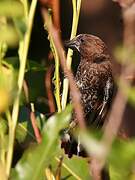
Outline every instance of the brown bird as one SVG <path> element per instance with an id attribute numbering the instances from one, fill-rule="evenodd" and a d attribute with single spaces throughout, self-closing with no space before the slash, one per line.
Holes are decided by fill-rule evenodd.
<path id="1" fill-rule="evenodd" d="M 112 72 L 111 57 L 108 52 L 107 48 L 104 42 L 99 38 L 93 35 L 85 34 L 80 34 L 73 39 L 67 42 L 66 46 L 74 50 L 78 51 L 80 58 L 80 62 L 75 76 L 75 80 L 78 88 L 79 88 L 81 96 L 81 103 L 84 111 L 84 115 L 86 120 L 86 123 L 95 127 L 98 127 L 103 124 L 109 105 L 110 105 L 113 93 L 113 79 Z"/>
<path id="2" fill-rule="evenodd" d="M 104 42 L 99 38 L 95 36 L 87 34 L 81 34 L 76 37 L 67 43 L 67 46 L 74 50 L 78 50 L 80 57 L 80 63 L 77 69 L 76 75 L 75 76 L 75 80 L 78 88 L 79 88 L 81 95 L 81 101 L 85 116 L 90 115 L 94 112 L 95 116 L 89 119 L 86 118 L 87 121 L 89 121 L 88 124 L 96 123 L 97 126 L 103 118 L 105 110 L 110 103 L 112 98 L 113 90 L 113 83 L 112 68 L 111 61 L 110 63 L 111 58 L 107 50 L 107 48 Z M 94 121 L 96 120 L 97 122 Z"/>

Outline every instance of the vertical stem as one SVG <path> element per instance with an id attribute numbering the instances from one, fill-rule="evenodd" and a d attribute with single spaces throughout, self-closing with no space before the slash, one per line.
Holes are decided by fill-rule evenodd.
<path id="1" fill-rule="evenodd" d="M 56 84 L 56 90 L 55 94 L 57 106 L 58 108 L 58 112 L 62 111 L 61 110 L 60 95 L 60 82 L 59 67 L 59 58 L 56 50 L 55 54 L 56 52 L 55 66 L 55 70 Z"/>
<path id="2" fill-rule="evenodd" d="M 5 42 L 0 42 L 0 70 L 2 70 L 2 61 L 5 55 L 7 50 L 7 46 Z"/>
<path id="3" fill-rule="evenodd" d="M 50 108 L 50 113 L 56 112 L 55 111 L 55 104 L 53 95 L 52 88 L 51 84 L 52 78 L 51 76 L 54 68 L 52 67 L 54 66 L 50 66 L 47 71 L 46 75 L 45 76 L 45 85 L 47 93 L 48 100 L 49 110 Z"/>
<path id="4" fill-rule="evenodd" d="M 23 0 L 22 3 L 23 1 L 24 8 L 25 18 L 29 17 L 28 16 L 28 0 Z"/>
<path id="5" fill-rule="evenodd" d="M 53 47 L 53 52 L 55 59 L 55 80 L 56 78 L 55 83 L 55 94 L 56 102 L 58 110 L 59 113 L 61 110 L 60 95 L 60 82 L 59 67 L 59 57 L 55 46 L 52 38 L 50 38 L 51 40 L 50 41 Z"/>
<path id="6" fill-rule="evenodd" d="M 59 66 L 60 66 L 59 63 L 59 58 L 55 45 L 51 36 L 52 35 L 49 35 L 50 45 L 54 56 L 55 62 L 55 97 L 58 110 L 59 113 L 61 110 L 60 93 L 60 81 Z M 52 23 L 51 15 L 49 16 L 50 18 L 50 23 Z"/>
<path id="7" fill-rule="evenodd" d="M 0 42 L 0 72 L 2 68 L 2 42 Z"/>
<path id="8" fill-rule="evenodd" d="M 78 24 L 80 12 L 81 4 L 81 0 L 72 0 L 73 10 L 73 16 L 72 27 L 70 39 L 74 38 L 76 35 Z M 67 101 L 68 92 L 69 82 L 67 78 L 64 78 L 63 83 L 63 88 L 62 99 L 61 103 L 62 107 L 62 109 L 65 109 Z M 73 51 L 70 49 L 68 49 L 67 58 L 67 67 L 70 69 L 71 68 L 72 60 Z"/>
<path id="9" fill-rule="evenodd" d="M 53 0 L 52 3 L 53 19 L 53 22 L 55 26 L 59 31 L 60 29 L 60 4 L 59 0 Z"/>
<path id="10" fill-rule="evenodd" d="M 3 165 L 5 166 L 6 162 L 5 156 L 6 158 L 6 151 L 4 147 L 3 149 L 4 145 L 5 138 L 4 134 L 1 134 L 0 136 L 1 140 L 1 144 L 2 148 L 0 152 L 0 154 L 1 158 L 0 158 Z"/>
<path id="11" fill-rule="evenodd" d="M 23 48 L 21 52 L 22 54 L 20 56 L 20 66 L 18 78 L 18 90 L 13 106 L 12 117 L 12 121 L 11 125 L 9 129 L 9 140 L 7 156 L 7 165 L 6 170 L 8 178 L 9 177 L 11 166 L 13 155 L 13 149 L 14 145 L 15 133 L 17 122 L 19 111 L 19 105 L 21 92 L 23 84 L 24 77 L 25 71 L 25 69 L 27 57 L 29 45 L 31 34 L 33 22 L 35 11 L 37 3 L 37 0 L 32 0 L 30 9 L 28 18 L 27 31 L 24 37 L 23 46 Z"/>
<path id="12" fill-rule="evenodd" d="M 34 105 L 35 104 L 31 103 L 30 102 L 31 108 L 30 116 L 31 122 L 35 136 L 38 143 L 41 143 L 42 139 L 41 135 L 36 122 L 35 110 Z"/>

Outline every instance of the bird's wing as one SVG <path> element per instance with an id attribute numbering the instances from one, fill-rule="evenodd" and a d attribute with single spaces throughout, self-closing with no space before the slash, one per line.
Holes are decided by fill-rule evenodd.
<path id="1" fill-rule="evenodd" d="M 104 88 L 104 95 L 103 102 L 98 115 L 94 123 L 97 124 L 97 128 L 99 126 L 100 122 L 104 117 L 102 116 L 105 116 L 106 113 L 104 113 L 108 103 L 110 100 L 112 95 L 112 91 L 113 87 L 112 88 L 113 85 L 112 80 L 113 79 L 109 78 L 108 79 L 106 82 L 106 84 Z"/>

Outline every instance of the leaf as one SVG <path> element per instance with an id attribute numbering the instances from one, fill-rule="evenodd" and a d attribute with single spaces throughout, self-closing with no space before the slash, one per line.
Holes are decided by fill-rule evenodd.
<path id="1" fill-rule="evenodd" d="M 4 135 L 5 134 L 7 133 L 8 129 L 8 125 L 6 120 L 0 117 L 0 134 Z"/>
<path id="2" fill-rule="evenodd" d="M 44 174 L 44 169 L 51 163 L 51 159 L 54 158 L 55 155 L 57 151 L 59 139 L 59 134 L 60 130 L 66 127 L 71 117 L 71 106 L 68 106 L 65 111 L 59 114 L 56 114 L 56 115 L 49 118 L 43 129 L 42 134 L 42 143 L 30 148 L 24 152 L 23 156 L 20 160 L 15 167 L 14 171 L 13 171 L 11 179 L 18 180 L 30 180 L 28 179 L 36 180 L 45 179 L 43 178 Z"/>
<path id="3" fill-rule="evenodd" d="M 135 106 L 135 86 L 129 87 L 121 81 L 119 79 L 118 83 L 119 87 L 120 87 L 124 94 L 124 95 L 128 97 L 128 100 L 131 105 Z"/>
<path id="4" fill-rule="evenodd" d="M 29 71 L 28 73 L 27 71 L 25 78 L 27 82 L 29 89 L 29 98 L 30 102 L 36 102 L 38 104 L 38 109 L 39 108 L 41 112 L 45 110 L 44 109 L 43 104 L 46 108 L 48 106 L 48 102 L 46 101 L 45 94 L 44 78 L 44 71 L 34 72 L 36 71 L 32 72 L 34 71 Z M 39 106 L 40 105 L 41 103 L 41 106 Z"/>
<path id="5" fill-rule="evenodd" d="M 0 56 L 2 60 L 5 56 L 8 48 L 6 43 L 5 42 L 1 42 L 0 47 Z"/>
<path id="6" fill-rule="evenodd" d="M 25 19 L 24 18 L 16 17 L 17 18 L 13 18 L 14 23 L 17 31 L 21 40 L 22 40 L 27 29 L 26 22 L 25 24 Z"/>
<path id="7" fill-rule="evenodd" d="M 3 25 L 5 26 L 0 26 L 0 42 L 5 42 L 8 46 L 12 47 L 17 46 L 17 45 L 19 41 L 19 37 L 16 30 L 13 26 L 9 25 Z"/>
<path id="8" fill-rule="evenodd" d="M 135 60 L 134 62 L 135 58 L 135 51 L 131 51 L 131 49 L 129 48 L 122 47 L 122 44 L 121 46 L 117 46 L 114 52 L 114 54 L 116 58 L 119 63 L 124 65 L 124 64 L 128 63 L 126 62 L 129 58 L 131 63 L 132 61 L 134 64 Z"/>
<path id="9" fill-rule="evenodd" d="M 12 67 L 16 70 L 20 69 L 19 68 L 19 58 L 17 57 L 7 57 L 2 61 L 5 62 L 10 65 L 12 65 Z"/>
<path id="10" fill-rule="evenodd" d="M 38 71 L 36 72 L 40 71 L 44 71 L 47 69 L 45 67 L 38 63 L 29 59 L 28 60 L 28 64 L 26 68 L 26 72 L 31 71 Z M 2 61 L 5 61 L 9 64 L 13 66 L 14 69 L 19 69 L 19 58 L 17 57 L 7 57 Z"/>
<path id="11" fill-rule="evenodd" d="M 13 1 L 7 0 L 1 0 L 0 3 L 0 16 L 15 17 L 22 17 L 24 13 L 22 2 L 21 4 L 19 1 L 11 0 Z"/>
<path id="12" fill-rule="evenodd" d="M 15 83 L 14 72 L 12 68 L 13 67 L 7 67 L 7 66 L 2 64 L 0 74 L 0 95 L 1 99 L 0 108 L 0 113 L 6 111 L 9 106 L 10 105 L 11 105 L 13 99 L 16 91 L 15 87 Z"/>
<path id="13" fill-rule="evenodd" d="M 122 141 L 116 141 L 113 145 L 112 149 L 109 155 L 108 159 L 110 166 L 110 171 L 111 179 L 113 180 L 117 179 L 118 180 L 123 180 L 130 179 L 132 174 L 133 174 L 135 161 L 135 140 L 132 140 L 128 142 L 125 142 L 121 140 Z"/>
<path id="14" fill-rule="evenodd" d="M 7 134 L 8 130 L 8 125 L 6 120 L 2 118 L 0 118 L 0 153 L 2 158 L 2 153 L 6 153 L 8 148 L 8 139 L 9 139 Z"/>
<path id="15" fill-rule="evenodd" d="M 62 176 L 63 180 L 66 176 L 69 176 L 69 180 L 76 179 L 80 180 L 82 179 L 89 180 L 90 178 L 89 170 L 88 165 L 88 163 L 86 159 L 84 158 L 79 157 L 75 156 L 73 156 L 70 160 L 68 157 L 64 157 L 64 159 L 62 165 Z M 58 157 L 56 160 L 58 161 Z"/>
<path id="16" fill-rule="evenodd" d="M 90 156 L 92 155 L 93 157 L 93 155 L 100 158 L 105 154 L 106 150 L 106 148 L 104 144 L 99 141 L 99 140 L 101 137 L 101 132 L 98 132 L 94 134 L 93 132 L 93 134 L 86 130 L 85 131 L 83 130 L 79 130 L 79 133 L 76 132 L 74 133 L 76 138 L 78 138 L 79 135 L 79 139 L 81 143 L 87 152 Z"/>
<path id="17" fill-rule="evenodd" d="M 19 121 L 17 125 L 16 132 L 16 140 L 20 143 L 27 143 L 27 141 L 32 140 L 30 141 L 34 140 L 35 142 L 35 137 L 32 125 L 31 126 L 30 114 L 30 110 L 26 107 L 24 106 L 20 108 L 19 119 Z M 46 117 L 42 114 L 38 112 L 35 112 L 36 119 L 37 121 L 37 125 L 40 131 L 43 129 L 43 125 L 44 125 L 46 121 Z"/>
<path id="18" fill-rule="evenodd" d="M 44 66 L 34 61 L 30 60 L 29 61 L 29 65 L 28 63 L 27 71 L 45 71 L 46 69 Z"/>

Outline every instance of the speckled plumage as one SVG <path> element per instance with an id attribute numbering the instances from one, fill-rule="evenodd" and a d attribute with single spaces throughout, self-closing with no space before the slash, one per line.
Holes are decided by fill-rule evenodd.
<path id="1" fill-rule="evenodd" d="M 80 91 L 81 97 L 81 101 L 84 112 L 84 116 L 88 125 L 93 125 L 97 127 L 102 124 L 105 118 L 106 114 L 108 110 L 108 106 L 111 102 L 113 91 L 113 80 L 112 71 L 111 58 L 107 50 L 107 48 L 104 42 L 99 38 L 95 36 L 87 34 L 81 34 L 71 40 L 67 43 L 67 47 L 69 47 L 74 50 L 77 50 L 79 54 L 80 58 L 80 63 L 77 69 L 77 71 L 75 77 L 76 84 Z M 68 155 L 71 157 L 75 150 L 76 152 L 77 150 L 77 145 L 73 139 L 73 142 L 71 139 L 68 146 L 66 146 L 65 150 L 68 151 Z M 74 115 L 74 121 L 76 117 Z M 70 149 L 69 147 L 70 144 Z"/>
<path id="2" fill-rule="evenodd" d="M 77 71 L 75 77 L 76 83 L 78 88 L 79 88 L 81 95 L 82 106 L 83 106 L 85 116 L 93 112 L 94 112 L 101 115 L 103 112 L 105 108 L 111 101 L 113 90 L 113 80 L 112 71 L 111 58 L 107 50 L 107 48 L 104 42 L 99 38 L 95 36 L 87 34 L 80 34 L 68 43 L 67 46 L 73 49 L 78 51 L 80 55 L 80 63 L 77 69 Z"/>

